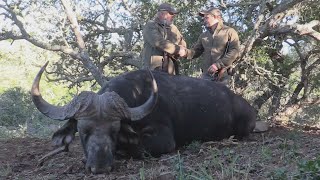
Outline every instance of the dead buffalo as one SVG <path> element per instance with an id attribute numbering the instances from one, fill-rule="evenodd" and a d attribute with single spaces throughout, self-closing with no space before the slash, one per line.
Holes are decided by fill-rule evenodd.
<path id="1" fill-rule="evenodd" d="M 91 92 L 82 92 L 68 104 L 64 106 L 51 105 L 42 98 L 39 89 L 39 82 L 42 74 L 47 64 L 40 71 L 34 81 L 31 91 L 33 101 L 40 112 L 53 119 L 60 120 L 68 120 L 68 122 L 53 135 L 53 141 L 55 145 L 61 146 L 70 144 L 76 132 L 78 131 L 84 151 L 86 162 L 86 169 L 94 173 L 109 172 L 113 164 L 114 155 L 116 150 L 126 151 L 130 155 L 134 157 L 142 157 L 147 153 L 153 156 L 158 156 L 164 153 L 172 152 L 178 147 L 196 140 L 202 141 L 219 140 L 233 135 L 238 138 L 242 138 L 248 135 L 255 128 L 256 113 L 253 107 L 244 99 L 234 93 L 222 84 L 210 81 L 183 76 L 173 76 L 162 72 L 141 70 L 126 73 L 113 79 L 97 93 Z"/>

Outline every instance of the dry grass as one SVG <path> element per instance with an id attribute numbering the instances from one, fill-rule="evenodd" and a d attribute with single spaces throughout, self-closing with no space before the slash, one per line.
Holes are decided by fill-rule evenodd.
<path id="1" fill-rule="evenodd" d="M 111 179 L 182 179 L 180 180 L 191 179 L 207 180 L 214 179 L 308 179 L 320 178 L 320 174 L 317 174 L 320 169 L 319 145 L 320 143 L 319 131 L 315 130 L 311 131 L 306 131 L 284 127 L 273 127 L 269 132 L 258 134 L 252 134 L 248 140 L 238 142 L 231 138 L 220 142 L 194 142 L 189 145 L 184 147 L 173 153 L 164 155 L 159 158 L 151 158 L 143 160 L 123 159 L 117 159 L 114 170 L 109 174 L 96 175 L 86 174 L 84 169 L 84 165 L 81 161 L 82 155 L 82 151 L 78 139 L 73 144 L 69 152 L 59 154 L 46 161 L 42 166 L 37 166 L 37 159 L 39 159 L 51 149 L 49 140 L 31 139 L 15 139 L 8 141 L 0 141 L 1 147 L 14 149 L 18 150 L 15 152 L 3 150 L 3 156 L 0 156 L 1 171 L 0 177 L 11 179 Z"/>

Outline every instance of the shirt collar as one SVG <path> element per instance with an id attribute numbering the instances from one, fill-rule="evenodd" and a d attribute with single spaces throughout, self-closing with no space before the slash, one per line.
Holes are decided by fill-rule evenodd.
<path id="1" fill-rule="evenodd" d="M 219 21 L 219 22 L 212 26 L 207 28 L 208 31 L 213 34 L 215 31 L 220 31 L 222 29 L 223 25 L 222 21 Z"/>

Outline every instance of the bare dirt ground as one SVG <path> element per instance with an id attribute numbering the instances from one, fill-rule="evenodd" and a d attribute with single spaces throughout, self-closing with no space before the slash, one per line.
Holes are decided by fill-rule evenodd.
<path id="1" fill-rule="evenodd" d="M 307 173 L 301 172 L 301 164 L 319 159 L 320 141 L 320 130 L 310 130 L 294 129 L 281 126 L 271 128 L 268 132 L 262 133 L 252 134 L 248 140 L 238 142 L 231 139 L 220 142 L 207 142 L 205 143 L 195 142 L 170 154 L 166 154 L 158 158 L 151 158 L 143 160 L 123 159 L 117 159 L 113 171 L 109 174 L 93 175 L 85 172 L 84 165 L 81 160 L 83 155 L 78 137 L 72 144 L 69 152 L 64 152 L 49 158 L 40 166 L 38 160 L 53 149 L 50 140 L 46 140 L 34 138 L 22 138 L 6 140 L 0 140 L 0 179 L 96 179 L 161 179 L 165 180 L 170 179 L 294 179 L 303 179 L 308 176 L 315 178 L 320 178 L 320 174 L 313 176 Z"/>

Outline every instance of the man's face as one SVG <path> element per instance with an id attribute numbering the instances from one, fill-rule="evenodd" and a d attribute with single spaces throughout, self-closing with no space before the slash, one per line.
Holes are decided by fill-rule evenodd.
<path id="1" fill-rule="evenodd" d="M 162 15 L 162 18 L 160 19 L 164 20 L 165 24 L 167 25 L 171 25 L 173 22 L 175 15 L 176 14 L 173 14 L 167 11 L 164 11 Z"/>
<path id="2" fill-rule="evenodd" d="M 219 22 L 219 18 L 218 17 L 211 14 L 206 14 L 203 16 L 203 20 L 206 27 L 210 27 Z"/>

